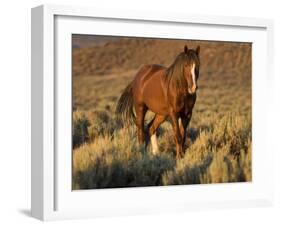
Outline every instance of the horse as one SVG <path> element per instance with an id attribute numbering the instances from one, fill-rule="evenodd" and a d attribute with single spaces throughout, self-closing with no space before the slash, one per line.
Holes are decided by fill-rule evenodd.
<path id="1" fill-rule="evenodd" d="M 154 64 L 142 66 L 136 74 L 133 80 L 130 82 L 121 95 L 118 101 L 115 112 L 118 118 L 126 125 L 136 124 L 139 144 L 147 146 L 148 141 L 146 141 L 145 137 L 144 121 L 146 113 L 149 110 L 155 114 L 153 119 L 148 124 L 148 129 L 147 133 L 150 138 L 152 147 L 152 153 L 156 155 L 159 151 L 156 134 L 157 129 L 168 117 L 172 124 L 176 149 L 176 159 L 183 157 L 183 149 L 186 138 L 186 131 L 192 116 L 192 111 L 196 101 L 196 92 L 198 88 L 197 81 L 199 77 L 200 59 L 199 60 L 200 46 L 195 49 L 190 49 L 185 45 L 182 52 L 178 54 L 173 63 L 168 67 Z"/>

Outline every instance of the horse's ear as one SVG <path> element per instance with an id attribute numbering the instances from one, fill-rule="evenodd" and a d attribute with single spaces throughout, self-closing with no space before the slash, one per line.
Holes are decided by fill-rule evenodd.
<path id="1" fill-rule="evenodd" d="M 188 49 L 187 45 L 185 45 L 184 48 L 184 53 L 187 53 Z"/>
<path id="2" fill-rule="evenodd" d="M 199 57 L 200 50 L 200 46 L 198 45 L 196 49 L 196 52 Z"/>

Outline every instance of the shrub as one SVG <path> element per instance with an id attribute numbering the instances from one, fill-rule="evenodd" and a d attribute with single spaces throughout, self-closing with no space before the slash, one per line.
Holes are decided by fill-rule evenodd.
<path id="1" fill-rule="evenodd" d="M 137 148 L 135 140 L 129 132 L 121 129 L 116 135 L 116 139 L 112 139 L 108 136 L 101 137 L 97 138 L 95 142 L 90 144 L 84 144 L 74 152 L 73 173 L 74 184 L 72 188 L 77 189 L 101 188 L 122 187 L 147 186 L 162 185 L 162 175 L 165 171 L 170 170 L 175 166 L 175 160 L 171 155 L 163 154 L 156 156 L 151 155 L 149 152 L 144 152 L 142 148 Z"/>
<path id="2" fill-rule="evenodd" d="M 163 174 L 163 184 L 167 185 L 172 184 L 187 184 L 210 183 L 232 182 L 251 181 L 251 120 L 247 117 L 236 117 L 230 114 L 221 119 L 212 127 L 209 130 L 201 131 L 198 138 L 196 140 L 186 151 L 184 158 L 177 162 L 176 168 Z"/>
<path id="3" fill-rule="evenodd" d="M 208 126 L 204 126 L 197 131 L 190 129 L 190 133 L 194 135 L 189 142 L 189 147 L 185 150 L 185 154 L 183 158 L 176 161 L 174 153 L 175 149 L 171 128 L 167 126 L 161 129 L 163 130 L 168 129 L 159 136 L 159 142 L 162 151 L 157 156 L 152 155 L 150 151 L 138 146 L 137 138 L 135 128 L 129 129 L 120 128 L 111 130 L 112 120 L 109 116 L 103 113 L 97 117 L 91 118 L 98 114 L 95 112 L 92 116 L 88 115 L 91 120 L 91 128 L 95 128 L 99 133 L 90 143 L 83 143 L 80 147 L 76 148 L 73 154 L 73 189 L 109 188 L 118 187 L 150 186 L 163 185 L 214 183 L 234 182 L 251 181 L 251 118 L 248 116 L 237 116 L 230 114 L 223 117 L 212 118 L 212 123 Z"/>
<path id="4" fill-rule="evenodd" d="M 88 120 L 89 120 L 91 125 L 88 128 L 89 136 L 91 141 L 94 142 L 97 137 L 108 135 L 112 136 L 115 130 L 119 128 L 120 128 L 119 122 L 114 116 L 114 114 L 110 115 L 107 111 L 89 111 L 86 113 Z"/>
<path id="5" fill-rule="evenodd" d="M 77 111 L 73 113 L 73 148 L 74 148 L 88 141 L 89 139 L 88 127 L 90 126 L 89 120 L 88 120 L 84 114 L 78 111 Z"/>

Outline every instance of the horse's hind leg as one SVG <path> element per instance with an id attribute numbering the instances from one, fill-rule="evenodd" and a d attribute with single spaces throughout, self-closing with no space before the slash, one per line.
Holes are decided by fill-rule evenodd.
<path id="1" fill-rule="evenodd" d="M 160 125 L 165 119 L 166 117 L 162 115 L 156 114 L 151 122 L 149 123 L 148 128 L 150 138 L 152 147 L 152 152 L 153 154 L 157 154 L 159 151 L 159 149 L 156 135 L 156 131 L 157 129 Z"/>
<path id="2" fill-rule="evenodd" d="M 144 105 L 137 105 L 136 107 L 135 105 L 136 117 L 136 122 L 138 137 L 139 144 L 142 145 L 144 144 L 144 140 L 145 136 L 144 131 L 144 121 L 145 115 L 147 111 L 147 107 Z"/>

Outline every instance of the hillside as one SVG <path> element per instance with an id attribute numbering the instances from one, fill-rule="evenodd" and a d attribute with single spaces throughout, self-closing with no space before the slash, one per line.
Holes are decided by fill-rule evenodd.
<path id="1" fill-rule="evenodd" d="M 132 39 L 126 38 L 120 38 L 113 40 L 108 38 L 103 40 L 100 39 L 92 40 L 91 45 L 88 36 L 84 37 L 85 41 L 84 46 L 78 43 L 83 43 L 83 36 L 78 36 L 81 38 L 73 42 L 74 47 L 81 46 L 83 47 L 73 49 L 73 76 L 82 76 L 103 75 L 138 69 L 142 64 L 161 64 L 167 66 L 171 64 L 179 52 L 183 50 L 183 46 L 187 45 L 191 48 L 196 48 L 197 44 L 201 46 L 201 74 L 215 74 L 213 73 L 220 74 L 230 73 L 235 75 L 244 74 L 251 75 L 251 45 L 247 43 L 214 42 L 206 41 L 164 40 L 137 38 Z"/>

